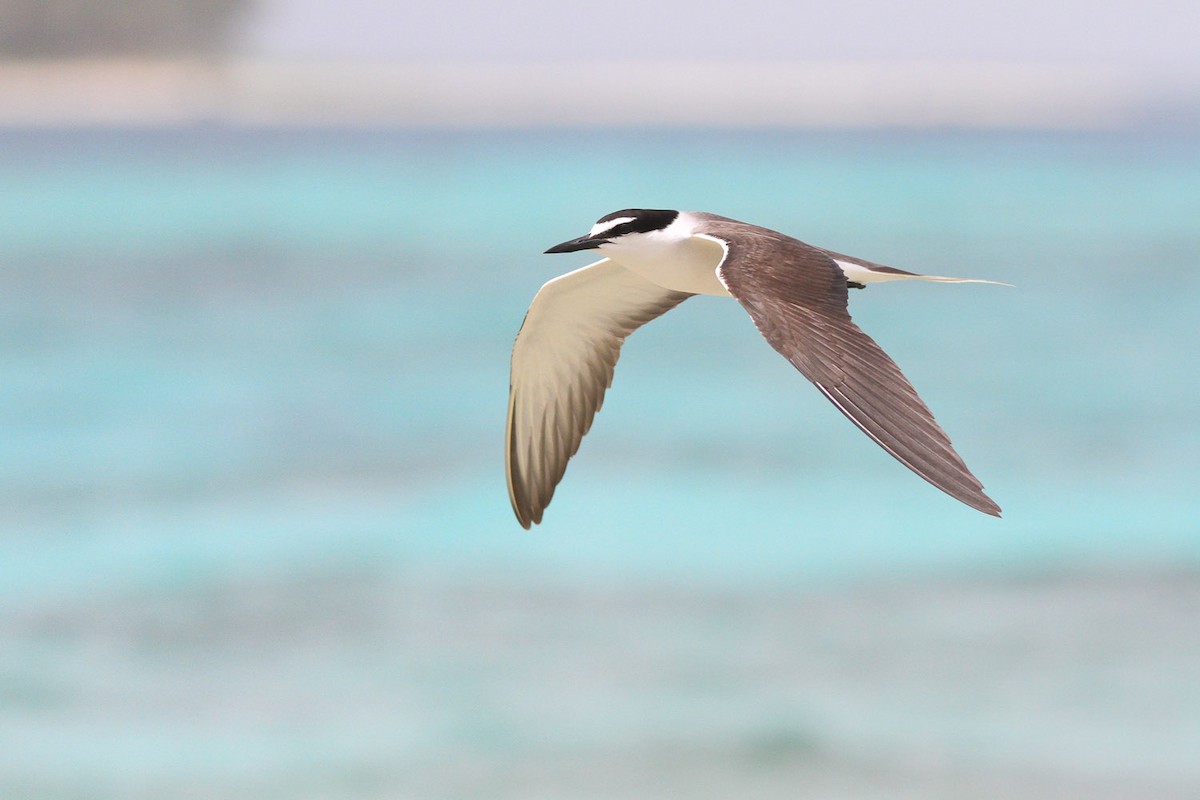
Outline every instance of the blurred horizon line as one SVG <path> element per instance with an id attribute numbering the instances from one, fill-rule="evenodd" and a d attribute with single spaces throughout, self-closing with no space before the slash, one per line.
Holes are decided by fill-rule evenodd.
<path id="1" fill-rule="evenodd" d="M 423 128 L 593 128 L 600 127 L 763 128 L 932 128 L 1060 130 L 1200 129 L 1200 87 L 1104 65 L 1083 66 L 999 62 L 823 63 L 721 62 L 498 62 L 418 64 L 397 62 L 201 58 L 129 59 L 0 60 L 0 127 L 173 126 L 216 122 L 247 126 L 385 126 Z"/>

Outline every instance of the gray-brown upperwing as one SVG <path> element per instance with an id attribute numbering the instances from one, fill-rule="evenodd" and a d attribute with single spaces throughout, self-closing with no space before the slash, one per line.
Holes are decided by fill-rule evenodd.
<path id="1" fill-rule="evenodd" d="M 571 456 L 575 454 L 611 384 L 621 345 L 630 333 L 684 301 L 690 294 L 664 289 L 605 259 L 546 282 L 535 296 L 516 339 L 512 353 L 506 441 L 506 470 L 510 501 L 523 528 L 539 523 Z"/>
<path id="2" fill-rule="evenodd" d="M 721 244 L 726 252 L 717 274 L 730 293 L 743 305 L 766 340 L 822 391 L 834 405 L 887 452 L 933 485 L 975 509 L 999 517 L 1001 508 L 984 493 L 982 485 L 969 471 L 923 401 L 889 356 L 851 320 L 847 307 L 846 276 L 829 255 L 819 249 L 773 231 L 708 215 L 703 236 Z"/>

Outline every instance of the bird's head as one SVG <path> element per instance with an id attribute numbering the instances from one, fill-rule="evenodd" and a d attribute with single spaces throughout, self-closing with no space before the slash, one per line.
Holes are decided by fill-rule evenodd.
<path id="1" fill-rule="evenodd" d="M 680 211 L 656 209 L 624 209 L 601 217 L 586 235 L 560 243 L 544 251 L 551 254 L 597 249 L 602 250 L 631 245 L 636 246 L 652 246 L 657 242 L 667 244 L 687 237 L 691 232 L 678 231 L 678 236 L 672 235 L 680 216 Z"/>

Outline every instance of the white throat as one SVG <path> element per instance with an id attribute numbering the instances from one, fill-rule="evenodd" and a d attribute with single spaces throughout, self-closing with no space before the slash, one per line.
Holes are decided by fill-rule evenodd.
<path id="1" fill-rule="evenodd" d="M 697 294 L 731 296 L 718 277 L 715 271 L 725 256 L 724 248 L 716 241 L 706 236 L 696 236 L 701 221 L 687 212 L 680 212 L 679 217 L 664 229 L 644 233 L 622 236 L 597 248 L 603 255 L 640 276 L 664 288 Z"/>

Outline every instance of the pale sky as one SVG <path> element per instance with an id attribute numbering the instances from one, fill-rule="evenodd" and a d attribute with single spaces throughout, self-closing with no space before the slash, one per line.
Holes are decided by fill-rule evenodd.
<path id="1" fill-rule="evenodd" d="M 311 59 L 361 59 L 417 62 L 598 60 L 681 61 L 986 61 L 1118 65 L 1192 82 L 1200 73 L 1200 0 L 867 0 L 745 2 L 613 0 L 566 1 L 562 0 L 338 0 L 262 0 L 247 25 L 243 50 L 250 55 Z"/>

